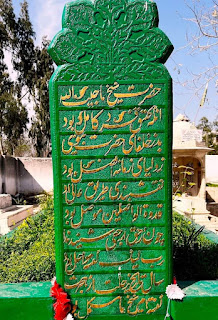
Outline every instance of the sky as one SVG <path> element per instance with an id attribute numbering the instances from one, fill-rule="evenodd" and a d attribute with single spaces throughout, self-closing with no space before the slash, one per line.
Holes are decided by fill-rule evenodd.
<path id="1" fill-rule="evenodd" d="M 195 54 L 190 54 L 190 48 L 183 48 L 187 46 L 187 35 L 193 34 L 197 30 L 195 24 L 186 19 L 192 18 L 192 13 L 186 4 L 185 1 L 190 5 L 192 5 L 193 0 L 156 0 L 159 12 L 159 19 L 160 21 L 159 28 L 164 31 L 174 45 L 174 51 L 166 65 L 173 79 L 174 85 L 174 118 L 180 113 L 185 114 L 193 122 L 198 123 L 201 117 L 206 116 L 212 123 L 218 114 L 218 97 L 216 83 L 217 79 L 210 82 L 208 88 L 208 94 L 205 104 L 201 109 L 199 106 L 205 87 L 207 81 L 203 80 L 198 87 L 198 91 L 194 87 L 193 78 L 197 75 L 203 72 L 207 69 L 211 67 L 211 60 L 207 51 L 199 52 Z M 61 30 L 61 19 L 64 6 L 69 1 L 63 0 L 28 0 L 30 17 L 35 31 L 37 44 L 40 44 L 42 37 L 46 35 L 51 40 L 58 31 Z M 16 14 L 18 14 L 20 9 L 19 0 L 13 0 Z M 194 0 L 200 3 L 211 4 L 213 0 Z"/>

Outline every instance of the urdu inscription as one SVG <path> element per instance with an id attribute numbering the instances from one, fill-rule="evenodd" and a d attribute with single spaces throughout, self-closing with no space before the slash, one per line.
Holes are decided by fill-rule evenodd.
<path id="1" fill-rule="evenodd" d="M 62 74 L 63 68 L 59 66 L 50 83 L 51 107 L 52 146 L 54 173 L 55 216 L 57 280 L 68 292 L 77 308 L 75 315 L 75 319 L 83 319 L 90 316 L 93 320 L 112 315 L 122 319 L 128 315 L 153 319 L 161 319 L 166 310 L 165 288 L 171 281 L 171 187 L 169 179 L 171 179 L 171 77 L 167 76 L 156 79 L 148 76 L 143 79 L 122 79 L 115 74 L 107 79 L 98 79 L 66 80 Z M 65 14 L 69 14 L 70 9 L 79 5 L 73 2 L 65 10 Z M 51 43 L 50 54 L 55 59 L 54 50 L 55 46 Z M 154 9 L 154 3 L 145 2 Z M 129 2 L 121 0 L 117 2 L 124 4 Z M 98 1 L 94 4 L 104 3 L 106 1 Z M 63 63 L 66 70 L 71 68 Z"/>

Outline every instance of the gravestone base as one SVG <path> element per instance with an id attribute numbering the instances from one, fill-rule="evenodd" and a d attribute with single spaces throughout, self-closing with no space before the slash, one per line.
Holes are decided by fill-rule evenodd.
<path id="1" fill-rule="evenodd" d="M 0 210 L 0 235 L 4 235 L 8 233 L 14 229 L 22 223 L 24 219 L 25 219 L 33 215 L 33 205 L 14 205 Z"/>
<path id="2" fill-rule="evenodd" d="M 50 295 L 51 282 L 40 282 L 38 283 L 31 283 L 9 284 L 0 284 L 0 311 L 1 319 L 12 320 L 53 320 L 53 315 L 52 299 Z"/>
<path id="3" fill-rule="evenodd" d="M 218 302 L 218 281 L 201 281 L 188 285 L 184 283 L 179 284 L 184 287 L 185 285 L 184 291 L 186 295 L 182 302 L 180 301 L 171 301 L 171 314 L 173 320 L 206 320 L 204 319 L 213 320 L 217 320 L 218 318 L 217 310 Z"/>
<path id="4" fill-rule="evenodd" d="M 50 296 L 51 282 L 40 282 L 38 283 L 3 284 L 0 284 L 0 314 L 2 319 L 11 320 L 54 320 L 52 305 L 53 301 Z M 218 290 L 218 281 L 200 281 L 194 284 L 190 284 L 183 282 L 179 283 L 180 286 L 184 288 L 186 295 L 182 302 L 180 301 L 171 301 L 171 310 L 172 320 L 217 320 Z M 163 315 L 160 319 L 164 319 Z"/>

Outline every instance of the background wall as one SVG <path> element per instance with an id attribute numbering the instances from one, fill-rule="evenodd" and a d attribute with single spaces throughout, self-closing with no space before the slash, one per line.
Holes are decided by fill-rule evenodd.
<path id="1" fill-rule="evenodd" d="M 206 162 L 205 166 L 206 174 L 206 182 L 209 183 L 218 183 L 218 155 L 206 155 Z"/>
<path id="2" fill-rule="evenodd" d="M 44 191 L 49 192 L 53 190 L 52 162 L 52 158 L 16 158 L 4 156 L 0 156 L 0 193 L 7 193 L 13 195 L 20 193 L 27 195 L 35 195 L 44 192 Z"/>

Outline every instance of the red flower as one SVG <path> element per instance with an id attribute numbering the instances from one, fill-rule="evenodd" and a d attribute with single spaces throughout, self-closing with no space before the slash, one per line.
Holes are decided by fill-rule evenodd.
<path id="1" fill-rule="evenodd" d="M 71 310 L 71 305 L 69 304 L 65 304 L 65 305 L 59 301 L 58 300 L 55 304 L 54 302 L 55 317 L 53 317 L 57 320 L 62 320 L 66 318 L 68 314 Z"/>
<path id="2" fill-rule="evenodd" d="M 59 294 L 60 289 L 61 289 L 59 285 L 57 284 L 56 280 L 54 280 L 53 285 L 51 289 L 51 296 L 56 299 L 57 299 L 57 298 Z"/>
<path id="3" fill-rule="evenodd" d="M 70 312 L 72 307 L 71 306 L 70 300 L 68 297 L 67 293 L 61 288 L 59 284 L 58 285 L 55 279 L 53 282 L 53 285 L 51 289 L 51 296 L 56 299 L 56 301 L 53 306 L 54 306 L 55 316 L 54 318 L 57 320 L 64 320 L 67 316 L 69 312 Z"/>

